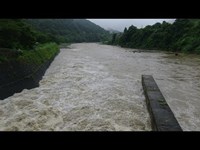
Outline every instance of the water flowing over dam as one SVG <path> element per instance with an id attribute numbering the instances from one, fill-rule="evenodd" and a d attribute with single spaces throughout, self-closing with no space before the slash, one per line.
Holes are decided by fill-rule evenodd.
<path id="1" fill-rule="evenodd" d="M 79 44 L 73 44 L 68 48 L 63 48 L 48 69 L 40 82 L 40 86 L 31 90 L 24 89 L 21 93 L 17 93 L 0 102 L 0 130 L 7 131 L 13 130 L 32 131 L 47 131 L 51 130 L 56 131 L 151 131 L 151 120 L 147 108 L 141 82 L 141 74 L 148 74 L 153 75 L 159 87 L 183 130 L 188 131 L 200 130 L 200 57 L 192 55 L 182 55 L 176 56 L 173 54 L 160 51 L 139 51 L 135 49 L 128 49 L 112 46 L 104 45 L 93 43 L 83 43 Z"/>

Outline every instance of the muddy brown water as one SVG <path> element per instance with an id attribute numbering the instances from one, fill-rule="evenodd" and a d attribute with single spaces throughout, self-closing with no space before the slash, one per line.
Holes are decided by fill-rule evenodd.
<path id="1" fill-rule="evenodd" d="M 61 49 L 61 51 L 52 63 L 48 69 L 40 82 L 40 86 L 29 90 L 25 89 L 21 93 L 17 93 L 0 102 L 0 130 L 7 131 L 12 130 L 47 131 L 45 130 L 64 131 L 151 131 L 150 118 L 147 110 L 141 82 L 141 74 L 153 75 L 160 89 L 182 128 L 186 131 L 193 131 L 200 130 L 200 57 L 193 55 L 185 55 L 181 54 L 177 56 L 171 53 L 154 51 L 144 51 L 140 52 L 136 50 L 92 43 L 82 43 L 80 44 L 72 44 L 68 49 Z"/>

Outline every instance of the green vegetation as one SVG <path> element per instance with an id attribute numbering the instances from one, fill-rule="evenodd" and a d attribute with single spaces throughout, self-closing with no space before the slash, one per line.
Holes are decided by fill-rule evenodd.
<path id="1" fill-rule="evenodd" d="M 38 42 L 45 41 L 53 41 L 57 43 L 63 43 L 82 42 L 99 42 L 107 39 L 109 32 L 104 30 L 104 29 L 93 23 L 88 20 L 82 19 L 28 19 L 24 21 L 29 24 L 35 29 L 39 31 L 41 31 L 37 35 L 38 39 L 37 37 Z"/>
<path id="2" fill-rule="evenodd" d="M 123 47 L 135 48 L 144 49 L 167 50 L 168 51 L 178 51 L 190 53 L 200 53 L 200 36 L 199 38 L 200 30 L 200 20 L 198 19 L 176 19 L 174 23 L 172 24 L 168 23 L 164 21 L 163 23 L 157 23 L 151 26 L 149 25 L 144 28 L 140 29 L 136 28 L 135 26 L 131 26 L 127 29 L 128 28 L 125 28 L 123 33 L 121 34 L 113 34 L 112 39 L 107 43 L 110 44 L 115 45 L 119 45 Z"/>
<path id="3" fill-rule="evenodd" d="M 34 47 L 36 43 L 40 43 L 55 42 L 58 44 L 62 43 L 85 42 L 100 42 L 108 39 L 109 33 L 109 32 L 89 21 L 84 19 L 0 19 L 0 48 L 23 49 L 29 50 L 33 48 Z"/>
<path id="4" fill-rule="evenodd" d="M 20 62 L 30 64 L 35 64 L 40 65 L 48 60 L 49 60 L 58 53 L 59 49 L 58 45 L 55 43 L 47 43 L 39 45 L 33 50 L 31 51 L 25 51 L 16 59 Z"/>
<path id="5" fill-rule="evenodd" d="M 21 49 L 32 49 L 34 44 L 35 44 L 36 38 L 34 34 L 34 30 L 27 24 L 22 21 L 23 20 L 17 19 L 1 19 L 0 22 L 0 48 L 4 48 Z"/>
<path id="6" fill-rule="evenodd" d="M 35 62 L 38 64 L 40 64 L 51 57 L 54 53 L 58 51 L 58 46 L 55 44 L 59 44 L 66 47 L 69 43 L 78 42 L 100 42 L 108 39 L 109 33 L 102 28 L 87 20 L 83 19 L 0 19 L 0 63 L 7 62 L 14 60 L 23 61 L 29 63 Z M 63 44 L 60 43 L 67 43 Z"/>
<path id="7" fill-rule="evenodd" d="M 2 55 L 0 55 L 0 64 L 4 62 L 15 61 L 27 64 L 33 64 L 40 65 L 50 59 L 58 53 L 59 49 L 58 45 L 55 43 L 44 43 L 46 44 L 41 44 L 37 46 L 32 50 L 30 51 L 23 51 L 8 49 L 0 49 L 0 54 L 4 54 Z"/>

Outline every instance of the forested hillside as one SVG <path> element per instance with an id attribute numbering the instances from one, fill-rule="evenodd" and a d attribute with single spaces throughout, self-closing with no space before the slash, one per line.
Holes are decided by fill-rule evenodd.
<path id="1" fill-rule="evenodd" d="M 33 47 L 35 43 L 39 43 L 54 42 L 58 43 L 77 42 L 98 42 L 104 40 L 108 37 L 109 33 L 102 28 L 87 20 L 83 19 L 1 19 L 0 22 L 0 47 L 9 48 L 14 48 L 29 49 Z"/>
<path id="2" fill-rule="evenodd" d="M 15 48 L 28 49 L 32 49 L 34 44 L 35 44 L 36 40 L 36 31 L 32 29 L 30 25 L 26 23 L 25 23 L 20 19 L 0 19 L 0 48 Z"/>
<path id="3" fill-rule="evenodd" d="M 29 20 L 24 20 L 28 23 L 35 29 L 41 32 L 52 39 L 53 40 L 57 42 L 64 42 L 62 43 L 71 42 L 98 42 L 103 40 L 107 38 L 108 34 L 108 32 L 104 30 L 104 29 L 93 23 L 87 20 L 83 19 L 27 19 Z M 43 36 L 40 37 L 43 38 L 45 39 L 45 37 Z"/>
<path id="4" fill-rule="evenodd" d="M 200 53 L 200 20 L 198 19 L 176 19 L 174 23 L 172 24 L 168 23 L 164 21 L 163 23 L 157 23 L 151 26 L 149 25 L 144 28 L 139 29 L 135 26 L 131 26 L 127 29 L 128 28 L 125 28 L 123 33 L 121 34 L 113 34 L 112 41 L 111 39 L 110 44 L 117 45 L 119 45 L 123 47 L 135 48 L 144 49 L 152 49 L 165 50 L 176 51 L 189 52 Z"/>
<path id="5" fill-rule="evenodd" d="M 13 60 L 21 56 L 25 57 L 28 50 L 35 50 L 43 44 L 48 45 L 45 43 L 51 43 L 53 42 L 58 44 L 63 43 L 87 42 L 98 42 L 106 40 L 109 36 L 109 32 L 89 21 L 84 19 L 0 19 L 0 63 L 6 61 L 13 59 Z"/>

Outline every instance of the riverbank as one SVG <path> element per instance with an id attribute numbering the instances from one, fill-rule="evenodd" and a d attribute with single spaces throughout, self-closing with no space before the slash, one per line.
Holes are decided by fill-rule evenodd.
<path id="1" fill-rule="evenodd" d="M 55 57 L 59 52 L 59 50 L 58 46 L 54 43 L 46 43 L 48 44 L 44 44 L 37 46 L 34 50 L 28 51 L 21 51 L 21 54 L 17 54 L 16 52 L 7 52 L 7 53 L 0 63 L 0 100 L 2 100 L 12 95 L 17 92 L 20 92 L 25 88 L 29 89 L 32 88 L 39 86 L 39 82 L 47 69 Z"/>
<path id="2" fill-rule="evenodd" d="M 92 43 L 71 44 L 69 49 L 61 49 L 61 51 L 53 61 L 40 82 L 39 87 L 28 90 L 25 89 L 21 92 L 13 95 L 0 102 L 0 131 L 14 131 L 18 130 L 23 131 L 107 131 L 151 131 L 151 122 L 149 114 L 147 110 L 141 78 L 141 74 L 148 75 L 152 75 L 155 80 L 167 103 L 170 107 L 183 131 L 200 131 L 200 100 L 200 83 L 196 81 L 200 80 L 200 56 L 183 56 L 177 57 L 173 54 L 167 53 L 161 51 L 157 52 L 137 52 L 133 53 L 134 49 L 126 49 L 118 47 Z"/>
<path id="3" fill-rule="evenodd" d="M 150 120 L 146 105 L 141 83 L 141 76 L 136 77 L 131 74 L 136 72 L 130 69 L 132 65 L 126 62 L 131 59 L 123 55 L 127 53 L 119 48 L 91 43 L 82 43 L 80 44 L 72 44 L 69 49 L 61 49 L 61 51 L 51 64 L 40 82 L 40 86 L 29 90 L 24 89 L 22 92 L 14 94 L 3 101 L 0 101 L 0 130 L 5 131 L 15 130 L 26 131 L 108 131 L 151 131 Z"/>

